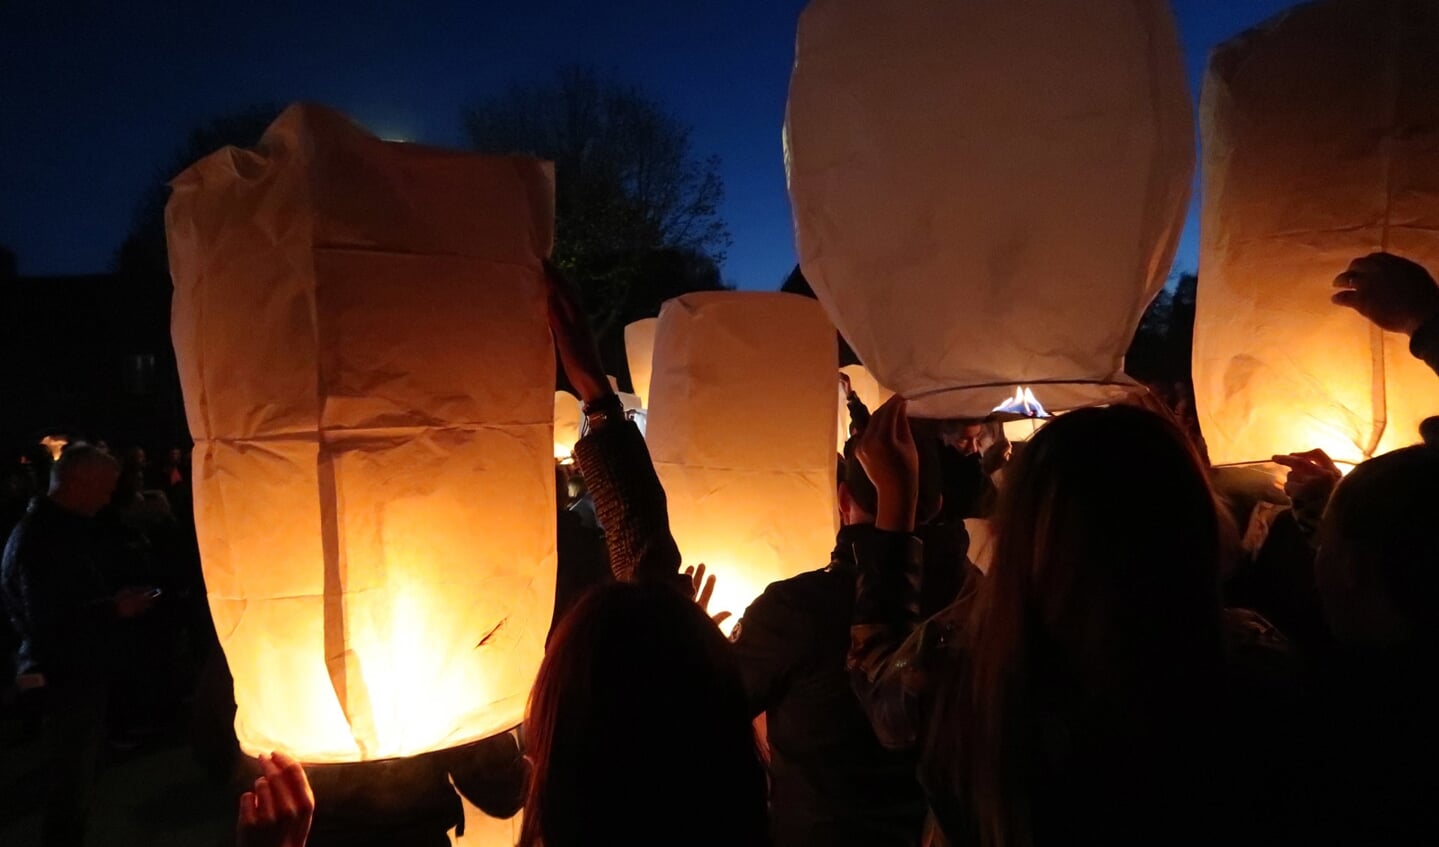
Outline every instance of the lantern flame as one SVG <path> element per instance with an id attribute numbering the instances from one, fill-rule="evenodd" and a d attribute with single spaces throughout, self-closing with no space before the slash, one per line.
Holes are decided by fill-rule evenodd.
<path id="1" fill-rule="evenodd" d="M 65 448 L 69 444 L 69 440 L 62 436 L 48 435 L 39 440 L 39 444 L 43 446 L 49 451 L 52 460 L 58 461 L 61 454 Z"/>
<path id="2" fill-rule="evenodd" d="M 997 413 L 1017 415 L 1028 418 L 1047 418 L 1051 416 L 1028 387 L 1018 387 L 1015 392 L 1014 396 L 995 407 L 992 412 Z"/>

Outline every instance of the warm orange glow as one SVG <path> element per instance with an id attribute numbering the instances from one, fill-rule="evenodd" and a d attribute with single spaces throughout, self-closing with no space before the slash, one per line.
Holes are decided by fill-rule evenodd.
<path id="1" fill-rule="evenodd" d="M 582 405 L 576 397 L 564 391 L 556 391 L 554 397 L 554 458 L 563 463 L 571 463 L 574 449 L 579 439 L 583 416 Z"/>
<path id="2" fill-rule="evenodd" d="M 286 109 L 252 152 L 228 148 L 198 162 L 176 179 L 166 215 L 174 293 L 172 332 L 194 448 L 196 521 L 211 612 L 235 682 L 237 736 L 250 755 L 281 748 L 308 762 L 345 762 L 408 756 L 476 741 L 520 721 L 552 612 L 554 578 L 553 353 L 540 260 L 549 252 L 552 186 L 548 168 L 533 160 L 485 157 L 381 142 L 332 111 L 309 106 Z"/>
<path id="3" fill-rule="evenodd" d="M 1381 331 L 1353 311 L 1331 305 L 1331 281 L 1356 257 L 1385 249 L 1433 268 L 1439 265 L 1434 214 L 1439 195 L 1433 175 L 1439 167 L 1439 138 L 1431 109 L 1439 94 L 1439 18 L 1397 13 L 1403 4 L 1328 2 L 1301 5 L 1218 47 L 1211 56 L 1202 96 L 1203 207 L 1193 360 L 1196 409 L 1210 456 L 1216 464 L 1267 462 L 1272 455 L 1320 448 L 1336 461 L 1351 464 L 1419 441 L 1418 424 L 1439 406 L 1434 373 L 1409 353 L 1405 336 Z"/>
<path id="4" fill-rule="evenodd" d="M 63 436 L 48 435 L 40 439 L 39 444 L 45 447 L 50 454 L 52 460 L 58 460 L 65 447 L 69 444 L 69 440 Z"/>
<path id="5" fill-rule="evenodd" d="M 836 529 L 834 441 L 836 365 L 834 331 L 817 302 L 797 295 L 749 292 L 690 294 L 665 303 L 657 327 L 648 441 L 668 499 L 672 530 L 687 565 L 705 563 L 718 580 L 710 612 L 731 611 L 737 618 L 768 584 L 826 564 Z"/>

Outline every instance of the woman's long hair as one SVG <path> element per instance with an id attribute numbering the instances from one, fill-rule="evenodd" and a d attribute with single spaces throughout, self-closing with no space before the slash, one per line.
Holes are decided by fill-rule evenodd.
<path id="1" fill-rule="evenodd" d="M 767 843 L 767 778 L 756 744 L 742 680 L 730 645 L 702 610 L 667 586 L 614 583 L 592 590 L 566 616 L 553 635 L 532 692 L 525 727 L 528 755 L 534 763 L 519 847 L 567 847 L 604 844 L 679 844 L 745 847 Z"/>
<path id="2" fill-rule="evenodd" d="M 987 847 L 1031 844 L 1047 822 L 1084 829 L 1080 818 L 1096 811 L 1080 799 L 1112 788 L 1125 793 L 1163 775 L 1131 773 L 1168 761 L 1178 767 L 1198 747 L 1218 689 L 1222 655 L 1218 576 L 1219 524 L 1215 499 L 1194 448 L 1171 422 L 1141 408 L 1117 407 L 1074 411 L 1055 420 L 1038 433 L 1009 470 L 996 517 L 996 545 L 992 566 L 975 599 L 965 634 L 966 653 L 937 730 L 948 779 Z M 1117 809 L 1140 799 L 1122 794 L 1110 798 Z"/>

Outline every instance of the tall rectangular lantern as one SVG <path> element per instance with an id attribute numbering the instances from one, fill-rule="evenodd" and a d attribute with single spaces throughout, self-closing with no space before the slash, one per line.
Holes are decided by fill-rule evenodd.
<path id="1" fill-rule="evenodd" d="M 1382 250 L 1401 254 L 1433 269 L 1439 266 L 1439 24 L 1439 5 L 1429 0 L 1328 0 L 1297 7 L 1217 47 L 1210 58 L 1201 104 L 1204 206 L 1193 358 L 1196 408 L 1212 460 L 1219 464 L 1265 462 L 1275 453 L 1321 448 L 1337 461 L 1354 463 L 1418 441 L 1418 423 L 1439 408 L 1439 389 L 1429 368 L 1409 354 L 1407 337 L 1382 331 L 1354 312 L 1331 305 L 1331 281 L 1355 257 Z"/>
<path id="2" fill-rule="evenodd" d="M 663 304 L 655 334 L 647 441 L 668 497 L 672 530 L 687 565 L 703 563 L 718 577 L 711 611 L 732 611 L 737 617 L 770 583 L 826 564 L 836 531 L 835 385 L 838 362 L 834 330 L 817 301 L 791 294 L 752 292 L 707 292 L 682 296 Z"/>
<path id="3" fill-rule="evenodd" d="M 248 754 L 283 748 L 310 762 L 346 762 L 406 756 L 474 741 L 518 723 L 538 665 L 554 599 L 553 352 L 546 323 L 541 261 L 551 244 L 552 176 L 548 165 L 529 159 L 486 157 L 381 141 L 327 108 L 293 105 L 277 119 L 254 150 L 225 149 L 201 160 L 176 178 L 166 217 L 174 282 L 173 336 L 195 450 L 196 519 L 211 610 L 235 680 L 238 738 Z"/>

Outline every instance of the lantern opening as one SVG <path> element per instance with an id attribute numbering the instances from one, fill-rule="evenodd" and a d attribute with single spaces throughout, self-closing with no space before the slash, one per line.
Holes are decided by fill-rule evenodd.
<path id="1" fill-rule="evenodd" d="M 1007 399 L 992 410 L 994 414 L 1015 415 L 1026 418 L 1036 418 L 1045 419 L 1051 416 L 1028 387 L 1018 387 L 1011 398 Z"/>

